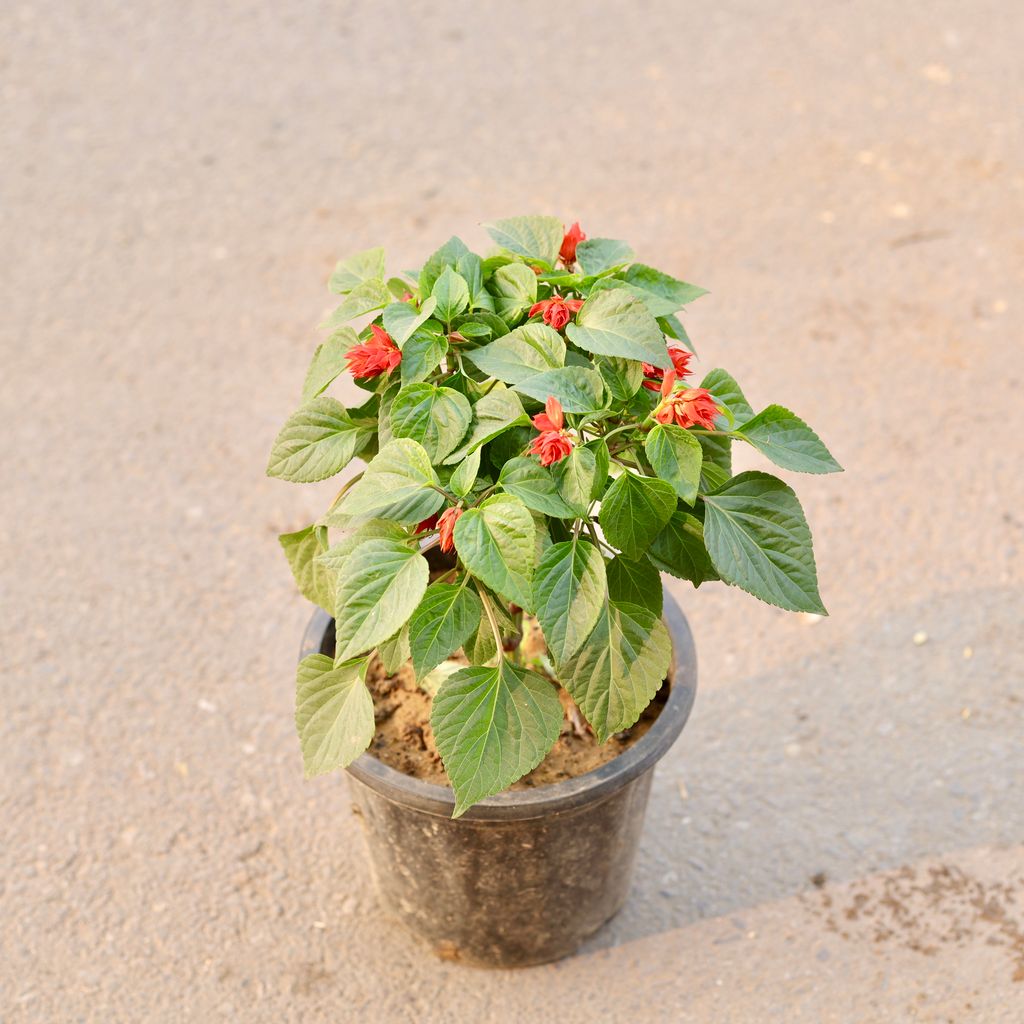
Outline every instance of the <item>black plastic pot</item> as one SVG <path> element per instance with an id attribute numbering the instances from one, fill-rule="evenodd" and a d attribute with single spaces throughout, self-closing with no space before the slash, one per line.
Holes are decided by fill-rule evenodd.
<path id="1" fill-rule="evenodd" d="M 665 619 L 674 645 L 668 698 L 654 724 L 643 737 L 608 764 L 571 780 L 487 798 L 453 821 L 454 798 L 451 789 L 408 777 L 366 753 L 348 767 L 351 795 L 363 825 L 372 870 L 383 907 L 428 941 L 440 956 L 482 966 L 511 967 L 543 963 L 568 955 L 621 908 L 627 895 L 655 764 L 669 749 L 685 725 L 695 697 L 697 674 L 693 638 L 681 610 L 666 590 Z M 301 654 L 334 653 L 333 619 L 318 609 L 306 630 Z"/>

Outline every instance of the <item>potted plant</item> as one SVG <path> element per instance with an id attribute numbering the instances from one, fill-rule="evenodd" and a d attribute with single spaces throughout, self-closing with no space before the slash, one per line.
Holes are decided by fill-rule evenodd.
<path id="1" fill-rule="evenodd" d="M 320 520 L 280 539 L 299 587 L 320 609 L 309 626 L 297 681 L 296 720 L 307 776 L 347 766 L 369 843 L 372 867 L 385 904 L 447 955 L 486 964 L 526 964 L 563 956 L 618 909 L 626 893 L 653 767 L 686 723 L 696 684 L 695 657 L 684 618 L 661 584 L 660 572 L 694 584 L 716 579 L 786 609 L 823 615 L 809 530 L 793 489 L 768 472 L 731 472 L 731 445 L 746 443 L 783 469 L 824 474 L 841 469 L 807 424 L 779 404 L 754 412 L 734 378 L 719 368 L 693 380 L 693 349 L 677 313 L 705 291 L 639 262 L 625 242 L 587 236 L 551 217 L 518 217 L 486 226 L 498 248 L 483 258 L 452 237 L 416 271 L 387 279 L 382 248 L 339 262 L 329 284 L 342 298 L 308 367 L 300 404 L 274 442 L 267 473 L 299 484 L 327 479 L 359 457 L 366 466 L 345 482 Z M 346 371 L 368 395 L 352 409 L 325 392 Z M 542 769 L 566 743 L 588 753 L 545 779 Z M 400 734 L 385 729 L 405 705 L 420 709 Z M 421 758 L 409 768 L 394 751 L 404 742 Z"/>

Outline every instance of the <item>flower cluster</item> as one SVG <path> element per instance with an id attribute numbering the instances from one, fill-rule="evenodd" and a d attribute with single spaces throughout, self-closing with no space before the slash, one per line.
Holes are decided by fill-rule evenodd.
<path id="1" fill-rule="evenodd" d="M 351 347 L 346 354 L 347 363 L 354 378 L 371 378 L 390 373 L 399 366 L 402 356 L 401 352 L 389 334 L 379 325 L 371 324 L 371 337 L 367 340 Z"/>

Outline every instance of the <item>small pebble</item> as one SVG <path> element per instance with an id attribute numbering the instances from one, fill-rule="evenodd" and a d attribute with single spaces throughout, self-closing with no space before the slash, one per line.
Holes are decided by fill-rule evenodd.
<path id="1" fill-rule="evenodd" d="M 800 621 L 805 625 L 810 626 L 816 625 L 824 620 L 824 616 L 813 613 L 805 612 L 799 614 Z"/>
<path id="2" fill-rule="evenodd" d="M 206 699 L 201 698 L 196 702 L 199 709 L 208 713 L 214 713 L 217 709 L 216 704 Z"/>
<path id="3" fill-rule="evenodd" d="M 927 632 L 923 631 L 918 631 L 913 636 L 913 643 L 917 646 L 923 646 L 929 639 Z"/>
<path id="4" fill-rule="evenodd" d="M 965 646 L 963 650 L 963 658 L 968 659 L 972 658 L 973 654 L 973 649 L 969 646 Z"/>
<path id="5" fill-rule="evenodd" d="M 924 67 L 921 72 L 926 79 L 937 84 L 949 84 L 952 80 L 952 73 L 949 68 L 939 64 L 929 64 Z"/>
<path id="6" fill-rule="evenodd" d="M 970 719 L 972 712 L 969 707 L 964 707 L 961 711 L 961 718 L 966 721 Z"/>
<path id="7" fill-rule="evenodd" d="M 678 780 L 677 784 L 680 797 L 684 800 L 688 800 L 689 796 L 687 788 L 683 780 Z"/>
<path id="8" fill-rule="evenodd" d="M 326 923 L 322 921 L 314 921 L 312 925 L 314 929 L 323 930 L 326 928 Z"/>

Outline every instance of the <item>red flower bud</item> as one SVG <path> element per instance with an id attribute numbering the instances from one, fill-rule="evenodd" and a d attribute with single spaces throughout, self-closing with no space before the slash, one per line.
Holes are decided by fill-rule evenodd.
<path id="1" fill-rule="evenodd" d="M 572 450 L 575 442 L 572 434 L 564 429 L 564 416 L 560 402 L 553 396 L 549 396 L 545 404 L 545 412 L 535 415 L 532 420 L 534 426 L 541 434 L 531 442 L 530 453 L 539 455 L 541 464 L 547 466 L 568 456 Z"/>
<path id="2" fill-rule="evenodd" d="M 577 299 L 564 299 L 558 295 L 551 298 L 538 302 L 531 307 L 530 316 L 543 315 L 544 322 L 556 330 L 560 330 L 566 326 L 573 316 L 583 305 L 583 300 Z"/>
<path id="3" fill-rule="evenodd" d="M 456 523 L 463 513 L 462 508 L 450 507 L 441 514 L 438 521 L 440 544 L 440 550 L 445 553 L 451 552 L 454 547 L 453 533 Z"/>
<path id="4" fill-rule="evenodd" d="M 560 249 L 560 257 L 567 268 L 576 262 L 576 251 L 578 243 L 586 239 L 586 234 L 582 231 L 578 222 L 574 222 L 572 226 L 565 233 Z"/>

